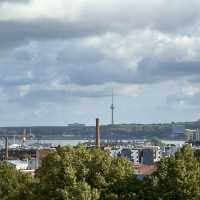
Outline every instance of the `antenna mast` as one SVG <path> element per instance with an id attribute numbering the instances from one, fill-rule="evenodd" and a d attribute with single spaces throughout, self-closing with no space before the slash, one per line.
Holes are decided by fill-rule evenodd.
<path id="1" fill-rule="evenodd" d="M 114 99 L 113 88 L 112 91 L 112 103 L 110 108 L 111 110 L 111 124 L 114 125 L 114 108 L 115 110 L 114 103 Z"/>

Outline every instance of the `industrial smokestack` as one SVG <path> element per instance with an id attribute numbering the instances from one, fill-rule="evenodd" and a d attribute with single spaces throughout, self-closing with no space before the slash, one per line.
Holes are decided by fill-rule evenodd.
<path id="1" fill-rule="evenodd" d="M 99 118 L 96 118 L 96 147 L 99 148 L 100 148 L 100 131 Z"/>
<path id="2" fill-rule="evenodd" d="M 8 137 L 5 137 L 5 160 L 8 160 Z"/>

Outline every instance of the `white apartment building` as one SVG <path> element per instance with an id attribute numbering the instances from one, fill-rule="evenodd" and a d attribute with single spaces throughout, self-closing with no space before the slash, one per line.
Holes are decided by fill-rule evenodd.
<path id="1" fill-rule="evenodd" d="M 139 149 L 131 149 L 131 159 L 134 164 L 139 164 L 140 160 L 139 159 L 140 153 Z"/>

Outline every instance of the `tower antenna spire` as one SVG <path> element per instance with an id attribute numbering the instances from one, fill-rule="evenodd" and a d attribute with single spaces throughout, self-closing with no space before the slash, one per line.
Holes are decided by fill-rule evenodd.
<path id="1" fill-rule="evenodd" d="M 111 124 L 114 125 L 114 108 L 115 110 L 114 103 L 114 93 L 112 88 L 112 103 L 110 108 L 111 110 Z"/>

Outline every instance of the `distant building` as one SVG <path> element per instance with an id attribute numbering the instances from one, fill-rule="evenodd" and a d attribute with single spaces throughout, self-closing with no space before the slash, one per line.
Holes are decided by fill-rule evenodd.
<path id="1" fill-rule="evenodd" d="M 36 158 L 36 153 L 37 149 L 29 148 L 25 149 L 27 148 L 10 148 L 12 149 L 8 149 L 8 153 L 10 161 L 11 160 L 15 160 L 27 158 L 27 157 Z M 5 149 L 0 149 L 0 160 L 4 160 L 5 158 Z"/>
<path id="2" fill-rule="evenodd" d="M 50 152 L 55 150 L 55 148 L 52 148 L 48 147 L 46 148 L 23 148 L 9 149 L 8 153 L 9 157 L 9 158 L 8 162 L 13 165 L 15 165 L 16 169 L 24 168 L 22 166 L 28 170 L 34 170 L 40 167 L 42 163 L 42 161 L 49 153 Z M 0 149 L 0 160 L 5 160 L 5 149 Z"/>
<path id="3" fill-rule="evenodd" d="M 134 148 L 124 148 L 120 151 L 122 152 L 117 154 L 123 157 L 127 157 L 126 158 L 131 161 L 135 164 L 139 164 L 140 160 L 140 149 Z"/>
<path id="4" fill-rule="evenodd" d="M 135 164 L 139 164 L 140 160 L 140 150 L 138 149 L 132 149 L 131 158 L 132 156 L 132 162 Z"/>
<path id="5" fill-rule="evenodd" d="M 68 124 L 68 127 L 73 128 L 80 128 L 85 127 L 85 124 L 75 123 L 71 123 L 73 124 Z"/>
<path id="6" fill-rule="evenodd" d="M 21 161 L 23 160 L 8 160 L 7 162 L 13 166 L 18 170 L 27 170 L 28 168 L 28 161 L 27 160 L 23 161 L 25 160 Z"/>
<path id="7" fill-rule="evenodd" d="M 116 157 L 120 155 L 121 155 L 121 148 L 119 147 L 114 147 L 116 148 L 111 148 L 110 153 L 111 156 Z"/>
<path id="8" fill-rule="evenodd" d="M 161 157 L 161 153 L 160 148 L 159 146 L 148 146 L 150 147 L 146 147 L 142 148 L 141 161 L 141 163 L 147 165 L 151 165 L 155 162 L 159 161 Z"/>
<path id="9" fill-rule="evenodd" d="M 36 153 L 36 168 L 37 170 L 40 166 L 41 167 L 43 159 L 51 152 L 55 150 L 56 149 L 48 148 L 46 149 L 38 149 Z"/>
<path id="10" fill-rule="evenodd" d="M 155 150 L 151 149 L 147 148 L 149 149 L 143 149 L 142 154 L 142 163 L 146 165 L 149 165 L 154 163 L 154 151 Z"/>
<path id="11" fill-rule="evenodd" d="M 28 166 L 27 170 L 35 170 L 37 166 L 37 160 L 35 159 L 29 159 L 28 162 Z"/>
<path id="12" fill-rule="evenodd" d="M 128 160 L 132 160 L 131 153 L 131 149 L 129 148 L 123 148 L 121 151 L 121 155 L 122 157 L 126 157 Z"/>
<path id="13" fill-rule="evenodd" d="M 196 144 L 200 145 L 200 130 L 198 129 L 194 130 L 188 129 L 187 128 L 185 134 L 186 132 L 186 142 L 194 144 Z"/>
<path id="14" fill-rule="evenodd" d="M 165 146 L 163 151 L 162 154 L 164 157 L 168 157 L 172 155 L 176 155 L 174 154 L 176 153 L 178 149 L 180 149 L 181 146 L 178 147 L 174 144 L 167 144 L 169 145 Z"/>
<path id="15" fill-rule="evenodd" d="M 140 164 L 151 165 L 160 160 L 161 156 L 161 154 L 160 147 L 156 146 L 147 146 L 149 147 L 144 146 L 143 147 L 127 148 L 129 147 L 123 148 L 122 147 L 121 151 L 120 153 L 119 150 L 117 155 L 119 155 L 123 157 L 125 157 L 131 161 L 135 164 Z"/>
<path id="16" fill-rule="evenodd" d="M 35 159 L 30 160 L 26 159 L 28 160 L 7 160 L 6 162 L 15 168 L 15 169 L 27 174 L 34 176 L 35 176 Z"/>

